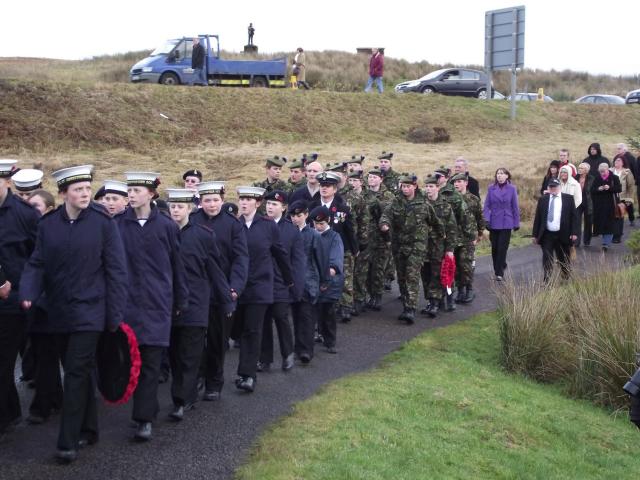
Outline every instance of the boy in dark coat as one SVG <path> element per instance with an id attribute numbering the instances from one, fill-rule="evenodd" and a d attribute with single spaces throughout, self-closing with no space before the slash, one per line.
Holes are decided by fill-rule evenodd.
<path id="1" fill-rule="evenodd" d="M 76 459 L 78 449 L 84 444 L 95 443 L 98 439 L 97 410 L 93 375 L 97 343 L 101 333 L 107 328 L 114 331 L 123 320 L 127 290 L 127 273 L 123 246 L 116 223 L 103 208 L 91 202 L 92 165 L 64 169 L 53 173 L 65 203 L 43 217 L 39 225 L 36 247 L 23 273 L 20 294 L 23 308 L 28 309 L 44 293 L 47 298 L 46 330 L 60 337 L 65 345 L 64 368 L 64 399 L 56 455 L 59 460 L 67 463 Z"/>
<path id="2" fill-rule="evenodd" d="M 170 388 L 175 409 L 170 413 L 170 417 L 177 421 L 183 420 L 184 412 L 191 409 L 196 400 L 199 364 L 202 357 L 208 323 L 210 303 L 225 305 L 229 316 L 233 310 L 233 303 L 227 278 L 220 267 L 220 252 L 217 246 L 215 233 L 207 227 L 189 222 L 189 214 L 194 205 L 193 191 L 189 189 L 167 189 L 171 218 L 180 226 L 180 255 L 184 264 L 189 295 L 189 305 L 187 310 L 173 317 L 169 352 L 173 382 Z"/>
<path id="3" fill-rule="evenodd" d="M 157 195 L 156 190 L 159 183 L 158 174 L 147 172 L 126 172 L 130 207 L 116 217 L 124 246 L 129 275 L 126 317 L 138 339 L 142 364 L 137 387 L 134 394 L 132 419 L 139 424 L 134 438 L 143 442 L 152 438 L 152 422 L 156 417 L 159 408 L 157 395 L 163 350 L 169 346 L 172 317 L 185 311 L 188 306 L 188 293 L 184 267 L 179 249 L 179 227 L 168 217 L 151 207 L 151 202 Z"/>
<path id="4" fill-rule="evenodd" d="M 272 220 L 257 215 L 257 210 L 265 192 L 262 187 L 238 187 L 239 207 L 247 237 L 249 253 L 249 275 L 246 287 L 239 299 L 237 318 L 242 328 L 238 377 L 236 384 L 237 388 L 251 393 L 255 390 L 257 365 L 261 351 L 262 329 L 267 308 L 274 302 L 274 261 L 280 271 L 285 285 L 289 287 L 293 286 L 293 280 L 289 258 L 282 244 L 278 227 Z"/>
<path id="5" fill-rule="evenodd" d="M 324 263 L 321 267 L 321 275 L 328 279 L 327 284 L 321 286 L 316 308 L 316 315 L 318 323 L 318 330 L 328 353 L 338 353 L 335 347 L 337 331 L 336 325 L 335 304 L 341 297 L 344 284 L 344 275 L 343 271 L 344 259 L 344 248 L 340 235 L 331 229 L 331 212 L 324 206 L 320 206 L 313 209 L 310 214 L 315 230 L 320 233 L 320 246 Z"/>

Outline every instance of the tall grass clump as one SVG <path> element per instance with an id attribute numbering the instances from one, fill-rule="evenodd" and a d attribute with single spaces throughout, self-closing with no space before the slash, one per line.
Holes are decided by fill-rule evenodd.
<path id="1" fill-rule="evenodd" d="M 628 270 L 615 271 L 603 262 L 595 274 L 588 278 L 560 285 L 556 276 L 548 285 L 534 280 L 516 282 L 507 279 L 498 291 L 501 351 L 501 360 L 505 369 L 544 382 L 561 382 L 572 396 L 588 399 L 599 405 L 614 408 L 626 408 L 629 400 L 621 388 L 635 370 L 636 352 L 640 351 L 640 298 L 637 294 L 637 286 L 640 279 L 640 270 L 637 266 Z"/>

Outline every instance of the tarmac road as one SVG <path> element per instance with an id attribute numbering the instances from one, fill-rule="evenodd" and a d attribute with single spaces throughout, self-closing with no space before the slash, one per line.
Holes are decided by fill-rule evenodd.
<path id="1" fill-rule="evenodd" d="M 271 372 L 260 374 L 255 393 L 249 394 L 238 392 L 233 384 L 238 354 L 235 349 L 227 357 L 226 371 L 227 381 L 219 402 L 199 402 L 194 410 L 186 414 L 183 423 L 173 423 L 166 418 L 171 406 L 168 384 L 160 386 L 161 413 L 154 425 L 154 438 L 146 444 L 135 443 L 131 440 L 133 432 L 129 421 L 131 405 L 113 407 L 99 403 L 100 441 L 95 445 L 81 450 L 77 462 L 68 466 L 59 466 L 54 459 L 59 417 L 52 417 L 45 425 L 33 426 L 22 423 L 0 441 L 0 479 L 75 479 L 225 479 L 232 478 L 235 470 L 245 459 L 253 442 L 270 423 L 291 412 L 293 404 L 311 396 L 327 383 L 335 379 L 372 368 L 387 354 L 425 330 L 448 325 L 479 313 L 495 309 L 494 283 L 490 257 L 483 257 L 477 261 L 475 288 L 477 297 L 472 304 L 458 307 L 457 312 L 441 314 L 433 321 L 421 315 L 412 327 L 395 320 L 401 309 L 396 291 L 385 293 L 382 313 L 370 312 L 338 327 L 337 355 L 326 354 L 320 347 L 309 366 L 297 366 L 286 374 L 275 364 Z M 536 245 L 509 251 L 507 273 L 517 279 L 532 275 L 541 275 L 541 251 Z M 574 274 L 579 277 L 587 270 L 597 269 L 602 256 L 599 246 L 579 249 Z M 619 264 L 625 249 L 619 244 L 606 253 L 606 263 Z M 27 412 L 32 392 L 20 384 L 23 412 Z M 593 245 L 599 245 L 599 239 L 594 237 Z"/>

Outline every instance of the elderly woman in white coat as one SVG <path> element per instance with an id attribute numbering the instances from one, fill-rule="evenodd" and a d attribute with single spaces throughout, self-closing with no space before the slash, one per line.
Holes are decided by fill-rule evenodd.
<path id="1" fill-rule="evenodd" d="M 558 179 L 560 180 L 561 192 L 572 195 L 574 199 L 575 207 L 578 208 L 582 203 L 582 189 L 580 184 L 577 180 L 573 178 L 572 173 L 572 168 L 566 165 L 560 168 L 559 173 Z"/>

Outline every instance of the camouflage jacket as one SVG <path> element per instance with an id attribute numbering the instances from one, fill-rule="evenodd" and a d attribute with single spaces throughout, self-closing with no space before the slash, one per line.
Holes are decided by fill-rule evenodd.
<path id="1" fill-rule="evenodd" d="M 378 223 L 382 214 L 387 206 L 391 204 L 395 197 L 384 185 L 381 185 L 379 190 L 375 192 L 371 190 L 367 190 L 364 196 L 371 218 L 369 233 L 369 241 L 377 248 L 387 245 L 389 243 L 390 235 L 384 234 L 379 230 Z"/>
<path id="2" fill-rule="evenodd" d="M 360 245 L 367 245 L 369 242 L 369 235 L 370 231 L 371 217 L 365 197 L 365 191 L 358 193 L 350 187 L 346 192 L 341 195 L 349 207 L 350 207 L 355 229 L 356 237 Z"/>
<path id="3" fill-rule="evenodd" d="M 453 252 L 458 243 L 458 229 L 454 213 L 451 206 L 444 197 L 438 195 L 437 200 L 427 200 L 434 210 L 436 215 L 443 224 L 444 229 L 443 234 L 439 235 L 435 232 L 431 232 L 428 239 L 430 254 L 435 254 L 437 251 L 441 255 L 448 251 Z"/>
<path id="4" fill-rule="evenodd" d="M 455 189 L 452 184 L 447 184 L 440 189 L 438 196 L 446 200 L 452 208 L 456 220 L 458 232 L 457 247 L 473 241 L 477 235 L 476 227 L 474 223 L 474 219 L 463 197 Z"/>
<path id="5" fill-rule="evenodd" d="M 480 236 L 484 231 L 486 224 L 483 215 L 482 206 L 480 198 L 469 192 L 466 192 L 463 197 L 473 218 L 473 224 L 476 229 L 477 235 Z"/>
<path id="6" fill-rule="evenodd" d="M 287 180 L 285 190 L 286 192 L 291 193 L 295 191 L 297 189 L 307 184 L 307 179 L 303 177 L 300 181 L 293 183 L 290 178 Z"/>
<path id="7" fill-rule="evenodd" d="M 383 179 L 383 183 L 386 188 L 395 195 L 399 190 L 399 179 L 400 175 L 395 171 L 391 167 L 384 175 Z"/>
<path id="8" fill-rule="evenodd" d="M 264 193 L 270 192 L 276 190 L 288 191 L 287 183 L 281 180 L 278 180 L 272 183 L 271 183 L 266 179 L 260 182 L 254 182 L 252 186 L 264 188 L 267 191 Z"/>
<path id="9" fill-rule="evenodd" d="M 444 237 L 444 226 L 437 216 L 432 206 L 428 203 L 425 195 L 421 192 L 417 192 L 413 200 L 407 200 L 404 195 L 398 195 L 384 210 L 379 221 L 379 226 L 388 225 L 391 229 L 392 249 L 394 253 L 399 253 L 403 255 L 409 255 L 416 254 L 421 255 L 424 260 L 427 256 L 427 240 L 430 234 Z"/>

